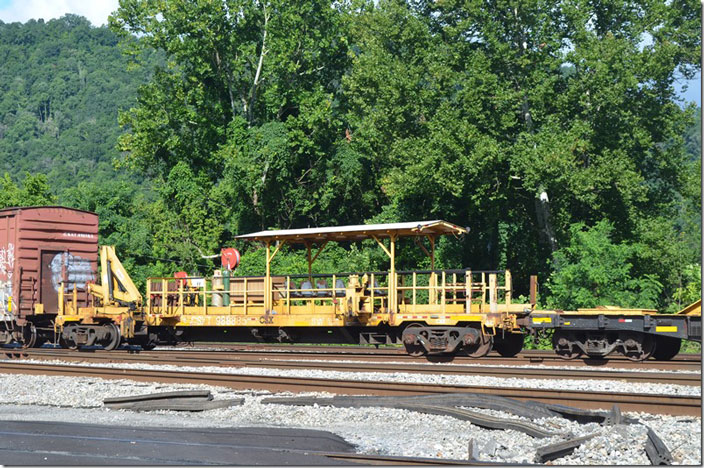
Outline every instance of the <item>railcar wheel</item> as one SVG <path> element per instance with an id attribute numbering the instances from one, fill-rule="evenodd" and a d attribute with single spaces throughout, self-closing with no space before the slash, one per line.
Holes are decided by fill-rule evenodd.
<path id="1" fill-rule="evenodd" d="M 663 361 L 670 360 L 678 354 L 680 350 L 682 340 L 678 338 L 657 335 L 655 338 L 655 350 L 653 354 L 654 359 Z"/>
<path id="2" fill-rule="evenodd" d="M 427 350 L 425 348 L 422 344 L 412 344 L 404 343 L 405 350 L 410 356 L 415 357 L 419 357 L 423 356 L 427 354 Z M 412 323 L 404 329 L 404 334 L 408 330 L 419 329 L 423 327 L 422 325 L 416 323 Z M 416 332 L 419 334 L 421 332 Z"/>
<path id="3" fill-rule="evenodd" d="M 493 337 L 494 336 L 481 334 L 480 335 L 478 342 L 474 344 L 466 346 L 463 349 L 468 356 L 472 358 L 478 358 L 485 357 L 491 350 L 494 342 Z"/>
<path id="4" fill-rule="evenodd" d="M 409 345 L 405 344 L 405 349 L 408 354 L 413 357 L 419 357 L 423 356 L 427 353 L 425 349 L 422 345 Z"/>
<path id="5" fill-rule="evenodd" d="M 77 333 L 77 327 L 74 325 L 69 325 L 64 327 L 59 336 L 59 345 L 64 349 L 76 350 L 79 347 L 76 339 Z"/>
<path id="6" fill-rule="evenodd" d="M 654 336 L 647 334 L 643 334 L 639 335 L 629 335 L 624 341 L 625 350 L 624 355 L 628 359 L 634 361 L 642 361 L 647 359 L 652 356 L 656 349 L 656 342 Z"/>
<path id="7" fill-rule="evenodd" d="M 508 334 L 503 337 L 498 335 L 494 337 L 493 349 L 503 357 L 513 357 L 522 351 L 524 342 L 524 334 Z"/>
<path id="8" fill-rule="evenodd" d="M 63 338 L 65 337 L 60 337 L 59 340 L 59 344 L 61 348 L 65 349 L 74 350 L 78 349 L 78 345 L 72 340 L 68 339 Z"/>
<path id="9" fill-rule="evenodd" d="M 121 340 L 121 336 L 119 327 L 112 322 L 102 326 L 109 328 L 108 329 L 110 336 L 109 341 L 104 345 L 104 349 L 109 351 L 116 349 L 119 345 Z"/>
<path id="10" fill-rule="evenodd" d="M 33 324 L 29 324 L 22 327 L 22 348 L 30 348 L 35 346 L 37 339 L 37 333 L 36 328 Z"/>
<path id="11" fill-rule="evenodd" d="M 582 350 L 577 346 L 573 337 L 564 332 L 557 330 L 553 336 L 553 348 L 556 354 L 561 358 L 567 360 L 571 360 L 577 358 L 582 354 Z"/>

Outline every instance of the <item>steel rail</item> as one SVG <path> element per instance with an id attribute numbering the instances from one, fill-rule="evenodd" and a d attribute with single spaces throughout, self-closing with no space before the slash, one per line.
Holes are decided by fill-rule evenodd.
<path id="1" fill-rule="evenodd" d="M 371 345 L 330 345 L 298 344 L 258 343 L 200 342 L 191 346 L 207 348 L 228 348 L 232 350 L 247 351 L 269 351 L 273 350 L 284 351 L 295 351 L 302 352 L 306 351 L 363 354 L 406 354 L 402 345 L 381 345 L 380 349 Z M 523 349 L 517 357 L 532 358 L 553 358 L 562 360 L 551 350 Z M 671 361 L 694 361 L 701 362 L 701 353 L 679 353 Z M 609 360 L 618 360 L 631 361 L 623 356 L 616 354 L 608 357 Z M 496 353 L 491 353 L 495 358 L 500 356 Z M 456 358 L 462 358 L 461 354 Z"/>
<path id="2" fill-rule="evenodd" d="M 391 359 L 412 364 L 425 363 L 505 365 L 511 366 L 538 365 L 557 368 L 562 367 L 611 368 L 648 370 L 667 370 L 672 371 L 681 370 L 702 371 L 701 361 L 694 358 L 681 360 L 667 361 L 632 361 L 625 359 L 614 359 L 604 360 L 586 359 L 564 360 L 553 354 L 537 354 L 521 355 L 511 358 L 504 358 L 497 355 L 480 358 L 436 356 L 425 358 L 413 357 L 401 352 L 385 353 L 375 353 L 365 352 L 361 353 L 331 350 L 323 351 L 301 351 L 296 349 L 276 351 L 270 349 L 252 350 L 233 349 L 229 350 L 218 349 L 208 350 L 161 349 L 150 351 L 144 351 L 137 347 L 113 350 L 111 353 L 136 354 L 171 354 L 179 359 L 190 359 L 220 353 L 224 356 L 249 356 L 259 358 L 279 359 L 284 358 L 306 360 L 353 359 L 382 362 L 387 362 Z M 30 348 L 6 347 L 2 351 L 8 355 L 32 352 L 64 352 L 68 350 L 59 348 Z M 100 348 L 81 349 L 80 352 L 98 352 Z"/>
<path id="3" fill-rule="evenodd" d="M 169 383 L 194 383 L 221 386 L 242 390 L 257 390 L 301 392 L 319 391 L 341 394 L 374 395 L 407 395 L 465 393 L 476 393 L 497 395 L 522 400 L 531 400 L 547 403 L 559 404 L 587 409 L 608 409 L 617 403 L 623 411 L 640 411 L 661 414 L 701 416 L 701 396 L 661 395 L 597 392 L 585 392 L 566 390 L 511 388 L 482 386 L 436 385 L 421 383 L 404 383 L 312 378 L 301 378 L 192 372 L 181 370 L 176 371 L 72 365 L 38 364 L 33 363 L 0 361 L 0 373 L 16 373 L 42 375 L 87 376 L 109 379 L 129 379 L 139 381 L 155 381 Z"/>
<path id="4" fill-rule="evenodd" d="M 309 358 L 323 359 L 328 356 L 335 357 L 357 357 L 371 360 L 386 361 L 390 358 L 413 362 L 437 362 L 458 364 L 481 363 L 491 363 L 499 365 L 512 365 L 535 364 L 558 367 L 567 366 L 640 369 L 647 368 L 666 370 L 694 370 L 701 369 L 701 356 L 697 354 L 681 354 L 669 361 L 658 361 L 654 360 L 640 361 L 632 361 L 623 357 L 615 356 L 604 359 L 587 358 L 583 357 L 571 360 L 561 358 L 551 351 L 533 350 L 525 350 L 515 357 L 505 358 L 493 352 L 488 356 L 481 358 L 472 358 L 460 355 L 454 356 L 437 355 L 420 357 L 409 356 L 404 350 L 396 348 L 344 347 L 340 346 L 336 347 L 284 345 L 275 346 L 264 345 L 245 345 L 238 347 L 233 347 L 226 352 L 230 353 L 275 356 L 284 354 L 299 355 L 302 359 Z M 213 348 L 226 351 L 226 347 L 212 345 Z M 186 352 L 183 350 L 170 350 L 161 348 L 160 351 Z M 208 352 L 210 351 L 193 349 L 187 352 Z"/>
<path id="5" fill-rule="evenodd" d="M 175 354 L 152 351 L 147 353 L 129 353 L 97 350 L 86 352 L 63 350 L 27 350 L 13 354 L 18 358 L 47 359 L 60 359 L 75 362 L 124 362 L 169 365 L 233 367 L 250 367 L 288 369 L 312 369 L 351 372 L 401 372 L 427 374 L 472 375 L 537 379 L 565 379 L 616 380 L 637 383 L 662 383 L 695 386 L 701 386 L 701 374 L 668 372 L 626 372 L 587 370 L 581 370 L 570 368 L 560 368 L 542 369 L 518 367 L 499 367 L 488 365 L 432 365 L 416 363 L 403 364 L 389 363 L 364 363 L 362 368 L 358 362 L 340 362 L 301 360 L 285 355 L 268 358 L 220 352 L 212 352 L 193 354 L 188 352 Z"/>
<path id="6" fill-rule="evenodd" d="M 380 345 L 381 347 L 377 348 L 373 345 L 351 345 L 329 344 L 282 343 L 274 343 L 221 342 L 203 341 L 193 345 L 200 347 L 228 347 L 234 349 L 269 350 L 278 349 L 291 349 L 303 351 L 306 350 L 330 350 L 343 352 L 368 353 L 375 353 L 381 351 L 405 353 L 403 345 L 389 344 L 391 345 Z M 554 351 L 545 349 L 522 349 L 521 354 L 533 356 L 555 356 Z M 674 358 L 676 359 L 701 361 L 701 355 L 697 353 L 680 353 Z M 616 358 L 625 359 L 623 356 L 615 355 Z"/>
<path id="7" fill-rule="evenodd" d="M 605 359 L 580 358 L 572 360 L 566 360 L 559 357 L 551 351 L 537 350 L 525 350 L 516 357 L 504 358 L 493 352 L 488 356 L 481 358 L 470 358 L 466 356 L 448 356 L 440 355 L 420 357 L 412 357 L 399 348 L 385 348 L 377 349 L 369 347 L 351 346 L 245 345 L 241 346 L 209 344 L 200 349 L 160 349 L 146 352 L 136 347 L 111 351 L 115 353 L 171 353 L 187 358 L 207 353 L 219 352 L 234 356 L 244 355 L 269 358 L 296 357 L 300 359 L 361 359 L 372 361 L 386 362 L 391 358 L 397 361 L 406 361 L 413 363 L 487 364 L 518 366 L 539 364 L 543 366 L 558 367 L 616 368 L 631 369 L 686 370 L 702 370 L 701 354 L 681 354 L 671 361 L 633 361 L 618 356 Z M 7 353 L 22 353 L 30 351 L 52 351 L 52 348 L 30 348 L 6 347 L 1 350 Z"/>

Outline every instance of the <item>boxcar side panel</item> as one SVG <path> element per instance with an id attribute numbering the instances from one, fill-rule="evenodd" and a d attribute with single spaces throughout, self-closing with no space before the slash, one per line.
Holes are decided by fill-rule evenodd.
<path id="1" fill-rule="evenodd" d="M 87 304 L 86 284 L 97 279 L 98 216 L 93 213 L 61 207 L 28 207 L 0 210 L 0 297 L 3 301 L 0 314 L 13 315 L 21 321 L 34 313 L 35 304 L 43 304 L 45 313 L 52 314 L 58 312 L 58 293 L 62 280 L 69 295 L 75 287 L 80 302 Z"/>

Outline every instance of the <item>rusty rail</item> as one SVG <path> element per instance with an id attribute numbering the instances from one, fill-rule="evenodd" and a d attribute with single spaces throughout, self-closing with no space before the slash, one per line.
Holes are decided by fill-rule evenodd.
<path id="1" fill-rule="evenodd" d="M 431 365 L 415 362 L 406 364 L 370 362 L 361 367 L 358 362 L 339 362 L 330 357 L 318 361 L 311 359 L 301 359 L 296 355 L 292 356 L 280 353 L 269 354 L 265 356 L 233 354 L 228 352 L 170 352 L 152 351 L 147 353 L 109 352 L 98 350 L 87 352 L 64 350 L 26 350 L 15 353 L 6 353 L 8 357 L 42 359 L 61 359 L 74 362 L 78 361 L 95 362 L 122 362 L 179 365 L 186 366 L 206 366 L 253 367 L 287 369 L 313 369 L 352 372 L 402 372 L 426 374 L 474 375 L 536 379 L 561 379 L 618 380 L 639 383 L 645 382 L 658 383 L 665 381 L 671 384 L 701 386 L 701 374 L 670 372 L 626 372 L 587 370 L 555 367 L 548 370 L 526 367 L 501 367 L 488 365 Z"/>

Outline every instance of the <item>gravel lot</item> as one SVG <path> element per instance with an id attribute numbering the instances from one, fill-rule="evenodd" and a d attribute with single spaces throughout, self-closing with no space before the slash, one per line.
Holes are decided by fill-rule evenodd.
<path id="1" fill-rule="evenodd" d="M 532 463 L 536 448 L 563 440 L 562 435 L 538 440 L 517 431 L 492 431 L 450 417 L 425 415 L 405 410 L 376 408 L 351 409 L 313 406 L 303 407 L 261 404 L 261 399 L 273 395 L 267 392 L 239 392 L 224 388 L 203 385 L 142 383 L 125 380 L 106 380 L 95 378 L 58 377 L 0 374 L 0 419 L 86 422 L 102 424 L 201 427 L 274 426 L 328 430 L 341 436 L 356 446 L 359 452 L 395 455 L 466 459 L 468 455 L 468 444 L 471 438 L 481 460 L 504 462 Z M 596 433 L 596 437 L 583 445 L 572 454 L 552 462 L 556 464 L 607 464 L 650 465 L 644 450 L 647 428 L 641 424 L 603 427 L 596 423 L 582 424 L 558 418 L 549 418 L 532 421 L 548 430 L 570 437 Z M 148 413 L 136 413 L 123 410 L 107 410 L 102 405 L 102 399 L 109 397 L 192 389 L 211 390 L 216 400 L 244 396 L 244 406 L 193 413 L 163 411 Z M 701 465 L 701 418 L 663 416 L 640 413 L 626 413 L 652 428 L 670 449 L 677 464 Z M 511 415 L 491 410 L 479 410 L 503 417 L 516 417 Z M 326 396 L 318 393 L 299 394 L 299 396 Z M 289 392 L 274 396 L 293 396 Z"/>

